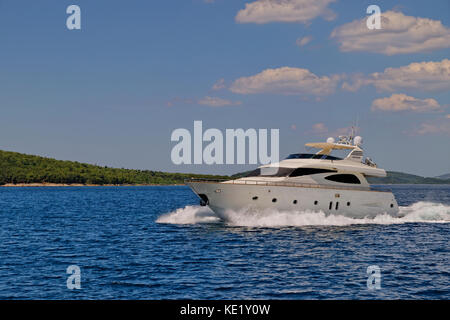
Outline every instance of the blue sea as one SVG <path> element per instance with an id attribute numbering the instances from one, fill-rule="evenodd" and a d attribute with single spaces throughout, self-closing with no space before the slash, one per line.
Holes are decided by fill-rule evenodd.
<path id="1" fill-rule="evenodd" d="M 260 215 L 234 216 L 229 222 L 223 222 L 205 207 L 199 207 L 197 198 L 186 186 L 112 187 L 84 187 L 0 188 L 0 299 L 450 299 L 449 243 L 450 239 L 450 186 L 401 185 L 392 187 L 404 218 L 394 218 L 384 215 L 371 219 L 358 220 L 309 212 L 265 212 Z M 80 289 L 69 289 L 67 268 L 74 264 L 80 268 Z M 368 268 L 379 267 L 378 289 L 368 284 Z"/>

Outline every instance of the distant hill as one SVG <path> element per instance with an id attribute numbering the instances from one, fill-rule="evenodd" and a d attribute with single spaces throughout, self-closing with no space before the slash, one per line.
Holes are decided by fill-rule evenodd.
<path id="1" fill-rule="evenodd" d="M 450 179 L 450 173 L 442 175 L 435 177 L 435 178 L 447 180 Z"/>
<path id="2" fill-rule="evenodd" d="M 446 179 L 433 178 L 429 177 L 424 177 L 416 175 L 399 172 L 391 171 L 387 171 L 387 177 L 382 178 L 376 177 L 369 177 L 368 179 L 369 183 L 374 184 L 450 184 L 450 179 L 446 180 Z"/>
<path id="3" fill-rule="evenodd" d="M 0 151 L 0 185 L 9 184 L 53 183 L 60 184 L 90 184 L 99 185 L 144 184 L 183 184 L 185 179 L 192 177 L 199 178 L 228 178 L 223 176 L 175 173 L 170 173 L 146 170 L 119 169 L 99 166 L 71 161 L 63 161 L 37 156 L 5 151 Z"/>

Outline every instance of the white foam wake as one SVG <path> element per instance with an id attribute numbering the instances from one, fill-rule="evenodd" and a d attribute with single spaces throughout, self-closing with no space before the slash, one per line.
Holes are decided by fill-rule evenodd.
<path id="1" fill-rule="evenodd" d="M 199 206 L 185 206 L 187 207 L 177 209 L 174 211 L 162 215 L 155 221 L 158 223 L 181 224 L 186 224 L 209 223 L 216 223 L 222 221 L 212 210 L 207 207 Z"/>
<path id="2" fill-rule="evenodd" d="M 234 226 L 263 227 L 307 226 L 329 225 L 330 226 L 342 226 L 358 224 L 397 224 L 417 222 L 428 223 L 446 223 L 450 222 L 450 206 L 438 203 L 426 202 L 418 202 L 406 207 L 400 207 L 400 218 L 390 216 L 386 214 L 381 214 L 373 218 L 355 219 L 339 215 L 326 215 L 322 212 L 302 211 L 279 211 L 271 209 L 259 211 L 227 211 L 225 223 Z M 161 216 L 155 221 L 159 223 L 182 224 L 213 223 L 217 223 L 222 220 L 212 211 L 208 207 L 194 206 L 187 206 Z"/>

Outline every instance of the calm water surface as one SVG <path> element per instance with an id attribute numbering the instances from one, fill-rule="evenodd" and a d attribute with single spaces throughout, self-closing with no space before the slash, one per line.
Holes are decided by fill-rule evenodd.
<path id="1" fill-rule="evenodd" d="M 449 241 L 450 237 L 450 186 L 394 186 L 393 190 L 405 216 L 401 219 L 382 216 L 372 221 L 361 221 L 357 224 L 342 217 L 326 217 L 309 213 L 268 213 L 263 217 L 238 220 L 233 223 L 224 223 L 206 209 L 197 206 L 198 199 L 187 187 L 92 187 L 0 188 L 0 299 L 179 299 L 183 298 L 204 299 L 450 299 Z M 68 265 L 78 265 L 81 269 L 81 290 L 69 290 L 66 285 Z M 368 290 L 366 270 L 372 264 L 381 268 L 381 290 Z"/>

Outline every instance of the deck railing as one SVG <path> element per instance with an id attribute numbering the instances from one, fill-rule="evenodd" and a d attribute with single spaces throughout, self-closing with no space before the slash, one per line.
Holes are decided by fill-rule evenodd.
<path id="1" fill-rule="evenodd" d="M 299 187 L 309 188 L 330 189 L 349 190 L 366 191 L 391 192 L 391 190 L 387 188 L 383 188 L 371 186 L 366 187 L 358 186 L 345 186 L 329 185 L 325 185 L 305 183 L 286 181 L 262 181 L 258 180 L 222 179 L 208 179 L 193 178 L 189 179 L 185 179 L 185 183 L 193 182 L 204 183 L 223 183 L 230 184 L 266 186 L 276 186 Z"/>

